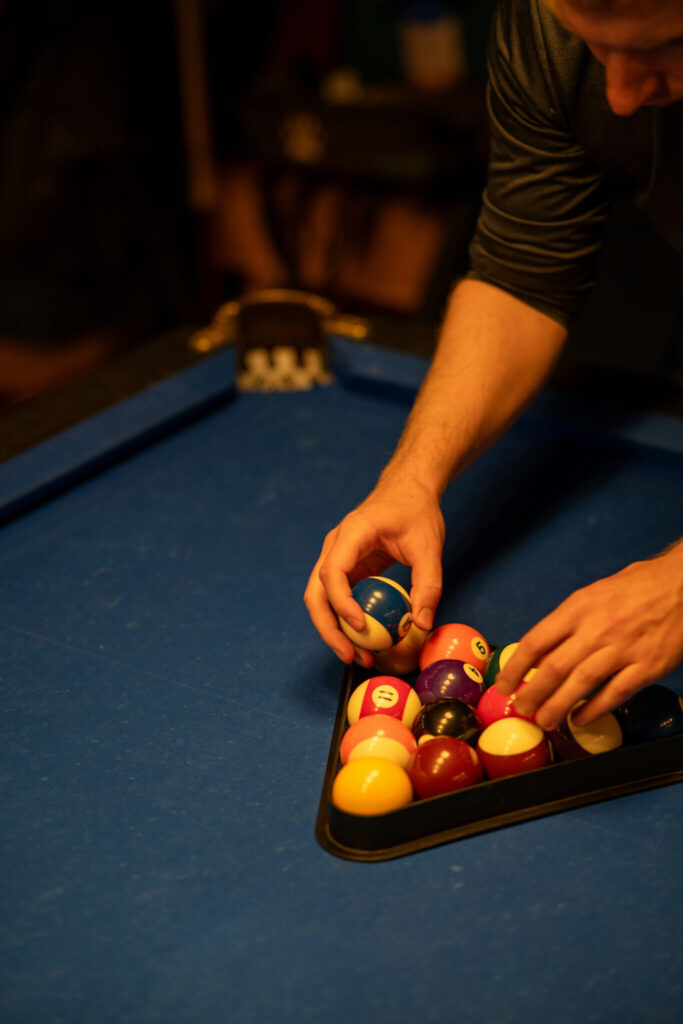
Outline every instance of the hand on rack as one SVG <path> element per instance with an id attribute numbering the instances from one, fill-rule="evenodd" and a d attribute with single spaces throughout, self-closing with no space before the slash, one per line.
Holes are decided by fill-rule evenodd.
<path id="1" fill-rule="evenodd" d="M 504 696 L 515 692 L 531 668 L 538 668 L 516 700 L 516 709 L 523 714 L 536 713 L 536 721 L 545 729 L 554 728 L 580 699 L 588 699 L 574 717 L 577 724 L 586 725 L 621 704 L 638 691 L 673 670 L 683 659 L 683 542 L 679 542 L 662 554 L 649 560 L 634 563 L 617 573 L 576 591 L 525 635 L 504 669 L 499 673 L 495 685 Z"/>

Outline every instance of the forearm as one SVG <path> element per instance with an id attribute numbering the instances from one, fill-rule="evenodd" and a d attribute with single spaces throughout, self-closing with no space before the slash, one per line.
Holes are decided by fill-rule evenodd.
<path id="1" fill-rule="evenodd" d="M 440 496 L 450 481 L 494 442 L 516 418 L 540 387 L 560 352 L 567 333 L 560 324 L 497 288 L 477 281 L 467 280 L 459 284 L 451 299 L 435 355 L 394 456 L 381 477 L 386 480 L 398 473 L 404 478 L 409 477 Z"/>
<path id="2" fill-rule="evenodd" d="M 357 652 L 337 624 L 341 617 L 356 629 L 362 629 L 364 620 L 351 592 L 352 583 L 363 576 L 380 574 L 396 561 L 411 567 L 411 595 L 414 625 L 424 631 L 431 630 L 442 587 L 441 555 L 445 528 L 438 501 L 450 480 L 492 443 L 518 415 L 542 383 L 562 347 L 566 332 L 557 322 L 492 286 L 470 280 L 460 283 L 451 300 L 436 353 L 396 451 L 372 493 L 325 538 L 322 553 L 309 579 L 305 599 L 311 618 L 325 641 L 347 663 L 356 656 L 367 669 L 373 661 L 369 652 Z"/>

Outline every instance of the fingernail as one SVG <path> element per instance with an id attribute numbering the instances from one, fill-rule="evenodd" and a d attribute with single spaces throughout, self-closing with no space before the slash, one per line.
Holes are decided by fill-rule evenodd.
<path id="1" fill-rule="evenodd" d="M 347 659 L 340 650 L 339 650 L 335 648 L 330 648 L 333 652 L 343 663 L 347 663 Z"/>
<path id="2" fill-rule="evenodd" d="M 434 615 L 433 609 L 426 607 L 421 609 L 416 619 L 414 617 L 415 624 L 424 631 L 427 631 L 431 629 L 433 625 Z"/>
<path id="3" fill-rule="evenodd" d="M 350 617 L 345 619 L 346 623 L 354 630 L 357 632 L 362 632 L 365 627 L 365 621 L 361 621 L 359 618 Z"/>
<path id="4" fill-rule="evenodd" d="M 535 717 L 536 723 L 545 731 L 550 731 L 555 727 L 556 723 L 552 717 L 540 711 Z"/>

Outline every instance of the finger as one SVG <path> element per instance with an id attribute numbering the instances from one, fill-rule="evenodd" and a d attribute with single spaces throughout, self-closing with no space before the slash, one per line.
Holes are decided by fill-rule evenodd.
<path id="1" fill-rule="evenodd" d="M 342 524 L 337 530 L 333 540 L 321 558 L 318 569 L 318 576 L 327 596 L 327 600 L 338 616 L 346 620 L 353 629 L 360 631 L 364 628 L 365 620 L 362 610 L 352 596 L 351 589 L 353 584 L 366 576 L 375 574 L 381 568 L 385 568 L 393 562 L 393 556 L 377 545 L 377 536 L 375 531 L 358 533 L 357 529 L 350 531 Z"/>
<path id="2" fill-rule="evenodd" d="M 631 664 L 614 674 L 610 680 L 573 715 L 573 720 L 580 726 L 589 725 L 602 715 L 618 707 L 640 690 L 645 688 L 651 681 L 643 667 L 636 664 Z"/>
<path id="3" fill-rule="evenodd" d="M 382 575 L 389 567 L 395 563 L 396 559 L 385 552 L 380 550 L 376 550 L 361 560 L 348 575 L 349 582 L 352 587 L 361 580 L 371 576 Z"/>
<path id="4" fill-rule="evenodd" d="M 542 661 L 572 635 L 572 623 L 563 612 L 561 606 L 542 620 L 521 639 L 512 655 L 496 677 L 495 686 L 502 695 L 508 696 L 515 692 L 531 669 L 536 668 L 540 673 Z M 544 679 L 549 679 L 553 669 L 552 665 L 546 669 L 546 675 L 534 676 L 534 685 L 530 693 L 543 692 Z"/>
<path id="5" fill-rule="evenodd" d="M 614 647 L 605 647 L 594 652 L 578 662 L 562 683 L 554 691 L 550 697 L 539 706 L 535 716 L 537 724 L 546 730 L 554 729 L 569 713 L 578 701 L 586 698 L 610 676 L 620 668 L 620 652 Z"/>
<path id="6" fill-rule="evenodd" d="M 369 669 L 373 667 L 374 663 L 374 652 L 362 648 L 354 647 L 354 661 L 365 669 Z"/>
<path id="7" fill-rule="evenodd" d="M 323 640 L 344 663 L 349 664 L 353 661 L 356 653 L 353 645 L 340 629 L 337 617 L 327 600 L 326 594 L 318 577 L 316 569 L 309 580 L 304 596 L 304 601 L 313 624 Z"/>
<path id="8" fill-rule="evenodd" d="M 311 580 L 304 595 L 304 600 L 313 623 L 325 643 L 342 662 L 349 664 L 354 661 L 366 669 L 371 668 L 374 663 L 374 653 L 356 647 L 340 628 L 338 618 L 326 599 L 324 589 L 317 578 Z"/>
<path id="9" fill-rule="evenodd" d="M 562 684 L 566 682 L 574 667 L 590 653 L 574 640 L 571 639 L 549 653 L 537 668 L 530 668 L 516 690 L 515 708 L 521 714 L 530 716 L 536 712 L 540 706 L 549 699 Z"/>
<path id="10" fill-rule="evenodd" d="M 355 631 L 361 631 L 364 627 L 365 621 L 363 612 L 358 603 L 353 599 L 350 579 L 348 573 L 334 559 L 332 554 L 321 565 L 318 575 L 320 583 L 325 593 L 327 601 L 338 617 L 343 618 Z"/>

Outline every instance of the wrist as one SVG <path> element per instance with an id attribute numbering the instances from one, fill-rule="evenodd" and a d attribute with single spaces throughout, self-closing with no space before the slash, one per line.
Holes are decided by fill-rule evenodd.
<path id="1" fill-rule="evenodd" d="M 381 490 L 385 487 L 392 489 L 399 489 L 402 494 L 407 494 L 412 490 L 418 490 L 439 503 L 442 496 L 448 485 L 450 475 L 448 469 L 431 464 L 417 456 L 413 456 L 408 452 L 399 449 L 391 460 L 383 470 L 378 480 L 377 489 Z"/>

